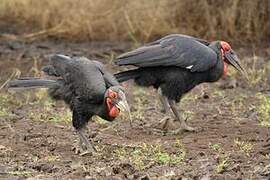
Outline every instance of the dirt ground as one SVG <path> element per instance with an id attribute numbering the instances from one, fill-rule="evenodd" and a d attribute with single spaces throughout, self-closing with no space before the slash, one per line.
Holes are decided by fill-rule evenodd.
<path id="1" fill-rule="evenodd" d="M 230 77 L 213 84 L 203 84 L 197 87 L 185 97 L 179 105 L 190 125 L 201 128 L 197 133 L 185 132 L 173 136 L 169 131 L 180 125 L 175 122 L 168 126 L 166 130 L 162 130 L 158 122 L 165 115 L 160 112 L 160 105 L 155 90 L 136 87 L 130 82 L 123 84 L 127 89 L 133 117 L 133 127 L 130 127 L 126 117 L 122 116 L 110 124 L 98 118 L 89 123 L 89 135 L 99 152 L 93 156 L 80 156 L 75 154 L 72 148 L 78 137 L 72 128 L 70 121 L 70 112 L 62 102 L 52 102 L 43 91 L 34 90 L 21 92 L 7 92 L 5 88 L 1 89 L 0 109 L 0 179 L 140 179 L 244 179 L 270 179 L 270 132 L 269 127 L 262 126 L 260 120 L 260 108 L 263 102 L 259 98 L 269 96 L 270 88 L 269 70 L 262 71 L 258 70 L 269 66 L 269 49 L 263 47 L 260 51 L 250 47 L 240 48 L 235 49 L 252 74 L 252 85 L 248 84 L 245 80 L 233 71 Z M 113 72 L 118 70 L 111 61 L 115 55 L 130 49 L 133 45 L 126 43 L 95 42 L 89 43 L 73 43 L 56 40 L 45 40 L 30 43 L 9 41 L 0 41 L 0 79 L 1 85 L 10 77 L 17 67 L 21 72 L 21 76 L 40 75 L 40 67 L 48 62 L 43 56 L 50 53 L 62 53 L 70 55 L 80 55 L 101 60 Z"/>

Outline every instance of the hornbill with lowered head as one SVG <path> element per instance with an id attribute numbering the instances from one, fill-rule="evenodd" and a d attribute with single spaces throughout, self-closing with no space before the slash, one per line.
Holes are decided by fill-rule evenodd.
<path id="1" fill-rule="evenodd" d="M 56 77 L 55 80 L 50 79 L 30 77 L 31 78 L 24 78 L 13 80 L 8 83 L 8 88 L 48 88 L 49 94 L 54 100 L 64 100 L 69 106 L 72 111 L 72 123 L 80 138 L 79 143 L 79 147 L 76 151 L 80 150 L 83 154 L 95 152 L 95 149 L 85 135 L 85 128 L 89 120 L 95 115 L 109 121 L 112 121 L 119 115 L 120 111 L 129 111 L 129 107 L 127 103 L 124 89 L 119 84 L 112 74 L 107 71 L 102 63 L 88 59 L 84 57 L 70 57 L 58 54 L 49 56 L 50 64 L 41 69 L 50 76 Z"/>
<path id="2" fill-rule="evenodd" d="M 115 76 L 119 82 L 126 81 L 130 79 L 134 79 L 136 84 L 147 87 L 152 86 L 158 90 L 165 113 L 171 109 L 176 117 L 181 123 L 181 129 L 191 131 L 195 130 L 195 128 L 188 126 L 181 116 L 176 107 L 176 103 L 180 101 L 181 97 L 192 89 L 197 85 L 204 82 L 214 82 L 218 80 L 227 73 L 228 63 L 241 72 L 246 76 L 246 72 L 242 67 L 236 54 L 228 43 L 224 41 L 215 41 L 210 43 L 205 40 L 185 35 L 177 34 L 173 34 L 164 37 L 156 41 L 152 42 L 132 51 L 123 54 L 117 57 L 115 63 L 120 66 L 131 65 L 138 67 L 138 68 L 117 73 Z"/>

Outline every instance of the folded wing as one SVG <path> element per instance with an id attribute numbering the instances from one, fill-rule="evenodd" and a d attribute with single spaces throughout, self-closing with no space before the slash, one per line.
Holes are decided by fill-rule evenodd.
<path id="1" fill-rule="evenodd" d="M 139 67 L 144 67 L 167 66 L 177 66 L 183 68 L 189 69 L 193 72 L 200 72 L 205 71 L 214 66 L 217 62 L 217 55 L 212 49 L 208 47 L 209 43 L 205 40 L 194 38 L 190 36 L 182 35 L 170 35 L 161 39 L 148 44 L 144 46 L 129 52 L 123 54 L 118 57 L 115 62 L 118 65 L 133 65 Z"/>
<path id="2" fill-rule="evenodd" d="M 94 62 L 84 57 L 77 57 L 71 58 L 67 56 L 57 54 L 50 56 L 50 64 L 54 69 L 56 75 L 62 77 L 67 86 L 70 86 L 70 88 L 77 97 L 84 100 L 89 101 L 93 100 L 98 101 L 103 101 L 105 90 L 106 92 L 106 86 L 105 81 L 102 74 L 99 69 Z"/>

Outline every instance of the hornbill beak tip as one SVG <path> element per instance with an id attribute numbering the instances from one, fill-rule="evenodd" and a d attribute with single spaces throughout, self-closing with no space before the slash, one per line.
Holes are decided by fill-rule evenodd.
<path id="1" fill-rule="evenodd" d="M 127 112 L 128 114 L 131 127 L 132 127 L 132 120 L 129 106 L 126 100 L 127 99 L 124 99 L 122 100 L 118 102 L 117 101 L 116 107 L 120 109 L 120 111 Z"/>
<path id="2" fill-rule="evenodd" d="M 122 100 L 120 101 L 116 104 L 117 108 L 121 109 L 119 110 L 125 112 L 130 112 L 129 106 L 126 100 Z"/>
<path id="3" fill-rule="evenodd" d="M 237 70 L 248 80 L 249 80 L 247 71 L 245 70 L 241 64 L 239 59 L 235 52 L 232 49 L 231 51 L 225 52 L 225 57 L 228 62 Z"/>

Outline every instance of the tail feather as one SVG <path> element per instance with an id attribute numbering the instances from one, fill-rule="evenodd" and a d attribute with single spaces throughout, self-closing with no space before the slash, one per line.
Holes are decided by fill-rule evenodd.
<path id="1" fill-rule="evenodd" d="M 53 80 L 44 79 L 32 77 L 28 78 L 27 76 L 27 78 L 23 78 L 14 80 L 8 82 L 7 87 L 13 89 L 20 89 L 37 88 L 49 88 L 54 87 L 59 85 L 59 83 L 57 81 Z"/>
<path id="2" fill-rule="evenodd" d="M 134 70 L 130 70 L 121 72 L 114 74 L 115 77 L 120 83 L 131 79 L 136 79 L 134 78 L 138 77 L 139 74 L 138 73 L 139 69 L 132 69 Z"/>

